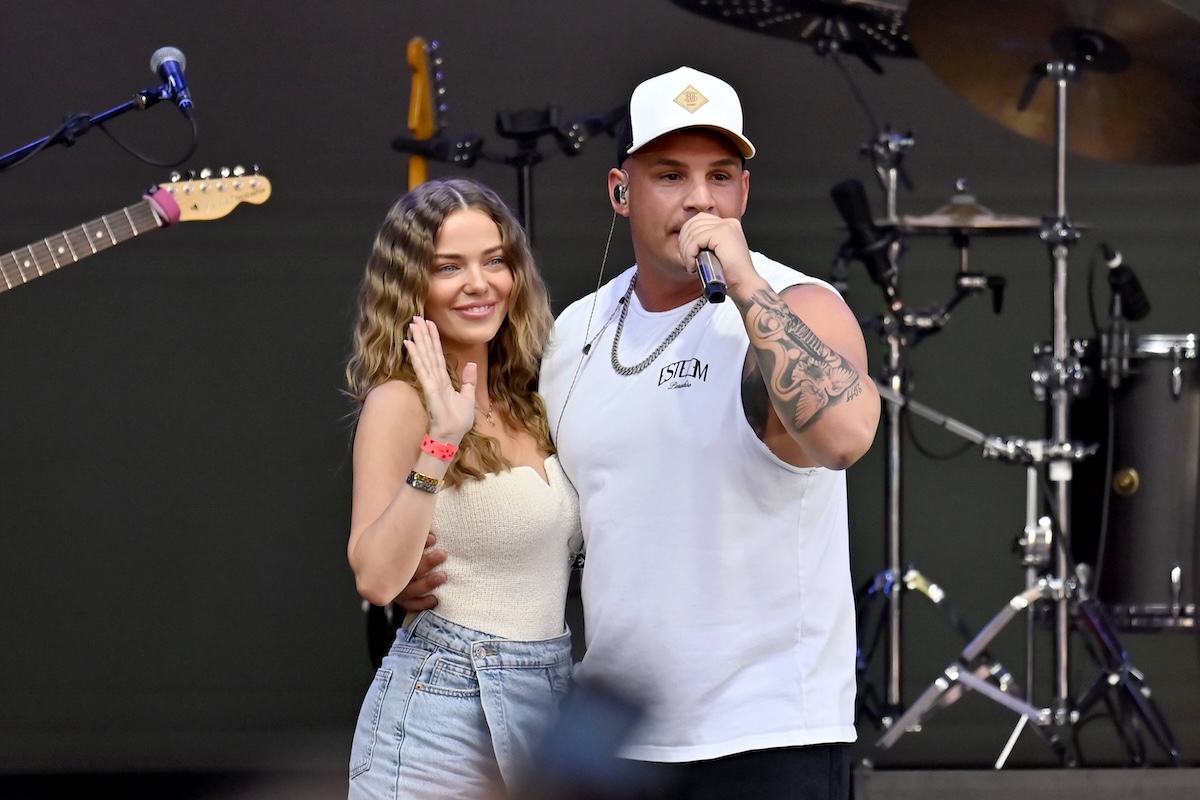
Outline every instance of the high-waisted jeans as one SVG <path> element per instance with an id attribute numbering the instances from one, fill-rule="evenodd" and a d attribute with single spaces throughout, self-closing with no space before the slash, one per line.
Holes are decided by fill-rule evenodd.
<path id="1" fill-rule="evenodd" d="M 558 702 L 567 690 L 571 664 L 571 638 L 568 632 L 552 639 L 530 642 L 501 639 L 458 625 L 426 610 L 399 633 L 377 672 L 360 709 L 349 765 L 349 799 L 354 800 L 434 800 L 440 798 L 484 798 L 495 795 L 500 780 L 511 787 L 536 756 L 536 750 L 553 721 Z"/>

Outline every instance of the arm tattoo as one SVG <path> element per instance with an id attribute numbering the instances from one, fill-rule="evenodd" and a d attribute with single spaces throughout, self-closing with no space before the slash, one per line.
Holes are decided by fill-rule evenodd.
<path id="1" fill-rule="evenodd" d="M 814 423 L 831 406 L 852 400 L 862 392 L 860 375 L 849 362 L 822 342 L 816 335 L 778 296 L 761 290 L 749 302 L 745 318 L 759 370 L 752 370 L 744 379 L 742 395 L 752 427 L 765 426 L 765 410 L 760 392 L 751 389 L 750 383 L 756 380 L 764 387 L 787 427 L 801 432 Z M 756 395 L 757 402 L 746 403 Z"/>

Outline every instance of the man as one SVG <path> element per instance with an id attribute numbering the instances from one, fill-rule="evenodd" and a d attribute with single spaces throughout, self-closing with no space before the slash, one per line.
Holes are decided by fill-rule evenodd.
<path id="1" fill-rule="evenodd" d="M 625 743 L 620 755 L 646 763 L 647 785 L 670 787 L 655 798 L 848 798 L 855 695 L 855 621 L 849 562 L 845 471 L 872 445 L 879 418 L 879 396 L 867 372 L 866 346 L 855 316 L 833 288 L 749 250 L 740 221 L 747 205 L 753 144 L 743 135 L 741 104 L 732 86 L 710 75 L 685 67 L 640 83 L 631 96 L 627 133 L 607 183 L 613 211 L 628 219 L 637 264 L 560 314 L 543 365 L 541 388 L 562 465 L 578 490 L 588 559 L 582 585 L 587 650 L 574 675 L 618 689 L 643 707 L 646 716 Z M 717 256 L 731 302 L 708 303 L 696 270 L 702 249 Z"/>

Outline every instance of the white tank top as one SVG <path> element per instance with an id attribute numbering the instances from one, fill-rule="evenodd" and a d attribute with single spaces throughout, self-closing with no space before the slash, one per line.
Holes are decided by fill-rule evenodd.
<path id="1" fill-rule="evenodd" d="M 573 304 L 558 319 L 540 382 L 563 468 L 578 489 L 587 555 L 582 581 L 587 650 L 576 674 L 581 680 L 602 679 L 644 703 L 648 716 L 622 753 L 629 758 L 671 762 L 710 759 L 747 750 L 855 740 L 854 720 L 856 631 L 850 577 L 845 472 L 792 466 L 776 458 L 748 426 L 742 406 L 739 383 L 749 341 L 734 302 L 705 306 L 656 361 L 640 374 L 620 377 L 609 363 L 616 315 L 584 357 L 582 353 L 591 297 Z M 633 296 L 620 343 L 620 363 L 632 366 L 653 352 L 691 307 L 651 314 Z M 590 329 L 594 337 L 629 286 L 632 268 L 601 289 Z M 777 290 L 799 283 L 825 284 L 754 253 L 756 270 Z"/>
<path id="2" fill-rule="evenodd" d="M 532 467 L 520 466 L 439 492 L 431 529 L 438 538 L 437 546 L 449 555 L 442 568 L 448 580 L 436 591 L 439 615 L 461 625 L 507 639 L 538 640 L 560 636 L 564 631 L 565 600 L 572 557 L 582 546 L 577 495 L 560 466 L 557 456 L 545 459 L 546 481 Z"/>

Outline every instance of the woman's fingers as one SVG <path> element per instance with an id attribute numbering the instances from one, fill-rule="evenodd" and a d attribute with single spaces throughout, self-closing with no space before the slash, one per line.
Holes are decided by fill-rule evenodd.
<path id="1" fill-rule="evenodd" d="M 460 389 L 456 390 L 448 368 L 436 326 L 433 322 L 420 317 L 414 317 L 409 327 L 409 338 L 404 340 L 404 347 L 409 355 L 426 402 L 426 407 L 432 423 L 448 431 L 460 431 L 465 434 L 474 423 L 475 407 L 475 397 L 478 369 L 474 362 L 464 365 Z"/>
<path id="2" fill-rule="evenodd" d="M 462 386 L 461 394 L 473 398 L 475 397 L 477 381 L 477 363 L 473 362 L 467 362 L 463 369 L 461 382 Z"/>

